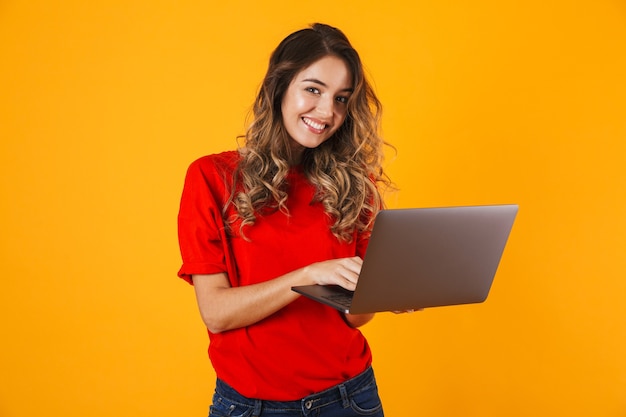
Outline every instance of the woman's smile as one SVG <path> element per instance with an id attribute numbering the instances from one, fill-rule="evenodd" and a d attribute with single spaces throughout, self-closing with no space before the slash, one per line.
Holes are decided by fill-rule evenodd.
<path id="1" fill-rule="evenodd" d="M 305 117 L 301 118 L 305 124 L 313 131 L 318 133 L 322 133 L 323 131 L 327 126 L 326 124 L 319 122 L 317 122 L 309 118 Z"/>

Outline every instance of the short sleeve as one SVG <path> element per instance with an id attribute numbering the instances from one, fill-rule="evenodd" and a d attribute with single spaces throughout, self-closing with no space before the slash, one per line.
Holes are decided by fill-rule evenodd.
<path id="1" fill-rule="evenodd" d="M 191 164 L 186 175 L 181 199 L 178 217 L 178 238 L 183 263 L 178 273 L 179 277 L 192 284 L 191 274 L 213 274 L 227 271 L 225 247 L 226 249 L 224 224 L 221 213 L 221 209 L 225 187 L 222 175 L 218 175 L 216 168 L 209 157 L 204 157 Z"/>

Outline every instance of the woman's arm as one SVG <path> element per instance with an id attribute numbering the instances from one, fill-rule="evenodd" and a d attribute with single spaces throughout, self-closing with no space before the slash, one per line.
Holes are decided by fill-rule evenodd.
<path id="1" fill-rule="evenodd" d="M 209 331 L 216 333 L 251 325 L 269 316 L 297 299 L 299 295 L 291 290 L 291 286 L 316 284 L 325 285 L 339 285 L 350 290 L 354 290 L 363 261 L 358 257 L 350 257 L 331 260 L 312 264 L 279 277 L 262 283 L 238 287 L 231 287 L 227 275 L 223 273 L 207 275 L 193 275 L 193 281 L 200 314 Z M 363 322 L 363 317 L 359 315 L 347 320 L 351 326 L 356 327 L 366 323 L 370 318 Z"/>
<path id="2" fill-rule="evenodd" d="M 357 328 L 363 326 L 369 322 L 375 317 L 375 313 L 371 313 L 367 314 L 359 314 L 355 315 L 351 314 L 344 314 L 345 320 L 350 327 Z"/>

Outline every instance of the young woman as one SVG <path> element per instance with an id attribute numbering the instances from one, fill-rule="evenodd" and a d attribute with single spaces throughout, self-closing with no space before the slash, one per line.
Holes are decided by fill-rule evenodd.
<path id="1" fill-rule="evenodd" d="M 359 274 L 375 214 L 384 205 L 378 185 L 388 185 L 381 167 L 383 141 L 377 133 L 381 106 L 365 76 L 359 56 L 341 30 L 322 24 L 316 24 L 285 37 L 271 56 L 269 67 L 253 107 L 253 119 L 241 149 L 203 157 L 191 164 L 186 177 L 179 213 L 179 239 L 183 261 L 179 276 L 194 285 L 199 310 L 210 336 L 209 354 L 218 379 L 209 416 L 383 416 L 383 412 L 371 366 L 371 350 L 358 327 L 370 321 L 374 315 L 344 315 L 331 308 L 297 295 L 290 287 L 309 284 L 335 284 L 353 290 Z"/>

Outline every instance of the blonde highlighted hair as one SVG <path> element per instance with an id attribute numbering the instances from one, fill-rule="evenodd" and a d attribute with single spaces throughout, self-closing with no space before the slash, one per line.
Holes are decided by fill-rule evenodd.
<path id="1" fill-rule="evenodd" d="M 232 191 L 229 203 L 234 205 L 241 220 L 241 234 L 244 227 L 254 224 L 257 215 L 273 210 L 285 211 L 289 185 L 286 180 L 292 158 L 291 139 L 284 128 L 281 109 L 282 100 L 290 83 L 297 73 L 325 56 L 336 56 L 345 62 L 352 75 L 353 91 L 347 105 L 347 115 L 344 122 L 334 135 L 316 148 L 304 150 L 301 164 L 304 173 L 317 190 L 314 201 L 322 203 L 326 212 L 333 220 L 330 231 L 341 240 L 351 242 L 354 231 L 367 232 L 375 215 L 384 205 L 379 186 L 391 185 L 382 168 L 384 140 L 379 135 L 382 106 L 366 78 L 359 55 L 341 31 L 328 25 L 316 23 L 285 38 L 271 55 L 268 69 L 252 109 L 253 120 L 245 135 L 245 145 L 242 151 L 242 158 L 235 172 L 234 184 L 241 185 Z"/>

